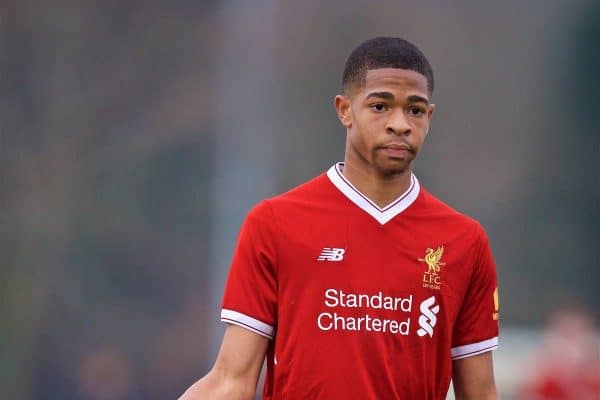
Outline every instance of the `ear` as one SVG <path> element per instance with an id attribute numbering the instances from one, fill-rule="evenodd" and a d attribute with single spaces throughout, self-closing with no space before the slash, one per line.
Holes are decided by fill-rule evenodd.
<path id="1" fill-rule="evenodd" d="M 427 113 L 428 121 L 428 125 L 426 133 L 427 136 L 429 129 L 429 125 L 431 122 L 432 117 L 435 110 L 435 104 L 431 103 L 428 107 Z"/>
<path id="2" fill-rule="evenodd" d="M 337 95 L 334 100 L 334 105 L 339 118 L 341 122 L 344 127 L 349 128 L 352 126 L 352 121 L 351 102 L 349 98 L 343 95 Z"/>

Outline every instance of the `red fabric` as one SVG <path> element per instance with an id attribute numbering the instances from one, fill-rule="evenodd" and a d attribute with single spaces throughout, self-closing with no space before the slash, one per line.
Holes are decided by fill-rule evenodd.
<path id="1" fill-rule="evenodd" d="M 324 174 L 287 193 L 261 203 L 250 212 L 242 228 L 224 294 L 223 309 L 236 311 L 275 328 L 275 337 L 269 350 L 267 376 L 264 389 L 264 399 L 421 399 L 445 399 L 451 376 L 451 347 L 480 343 L 498 336 L 493 293 L 497 286 L 495 268 L 485 233 L 478 223 L 445 205 L 421 188 L 417 201 L 383 226 L 346 197 Z M 428 266 L 424 259 L 428 248 L 434 250 L 444 247 L 437 276 L 427 275 Z M 343 260 L 319 260 L 324 248 L 343 249 Z M 439 306 L 435 323 L 423 313 L 421 303 L 429 312 Z M 425 287 L 424 280 L 440 283 Z M 431 337 L 419 321 L 431 330 Z"/>

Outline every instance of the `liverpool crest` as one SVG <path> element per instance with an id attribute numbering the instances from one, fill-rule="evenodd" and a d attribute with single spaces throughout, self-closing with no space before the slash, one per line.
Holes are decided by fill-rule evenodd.
<path id="1" fill-rule="evenodd" d="M 426 263 L 428 269 L 424 272 L 423 279 L 423 287 L 439 290 L 442 282 L 441 281 L 439 274 L 441 267 L 446 264 L 440 261 L 444 252 L 444 247 L 440 245 L 437 249 L 429 248 L 426 249 L 424 258 L 418 258 L 418 261 Z"/>

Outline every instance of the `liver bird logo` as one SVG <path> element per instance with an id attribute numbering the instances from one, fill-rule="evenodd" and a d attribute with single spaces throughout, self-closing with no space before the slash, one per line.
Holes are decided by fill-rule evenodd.
<path id="1" fill-rule="evenodd" d="M 419 258 L 418 261 L 426 263 L 428 267 L 428 271 L 425 273 L 431 274 L 435 274 L 439 273 L 441 266 L 445 265 L 445 263 L 440 261 L 442 257 L 444 250 L 444 246 L 440 246 L 435 250 L 431 248 L 427 248 L 425 254 L 426 252 L 425 258 Z"/>

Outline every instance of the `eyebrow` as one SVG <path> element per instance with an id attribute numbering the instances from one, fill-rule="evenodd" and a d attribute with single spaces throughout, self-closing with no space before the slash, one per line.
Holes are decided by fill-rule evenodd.
<path id="1" fill-rule="evenodd" d="M 394 96 L 391 92 L 383 91 L 381 92 L 372 92 L 367 95 L 365 99 L 365 100 L 371 98 L 380 98 L 392 101 L 396 98 Z M 427 105 L 429 105 L 429 101 L 427 98 L 417 95 L 411 95 L 407 97 L 407 101 L 413 103 L 418 102 L 422 102 L 426 104 Z"/>
<path id="2" fill-rule="evenodd" d="M 406 99 L 410 102 L 422 102 L 426 104 L 427 105 L 429 105 L 429 101 L 427 98 L 417 95 L 411 95 Z"/>
<path id="3" fill-rule="evenodd" d="M 372 92 L 367 95 L 365 99 L 374 98 L 380 98 L 392 101 L 393 100 L 395 99 L 394 95 L 390 92 L 384 92 Z"/>

